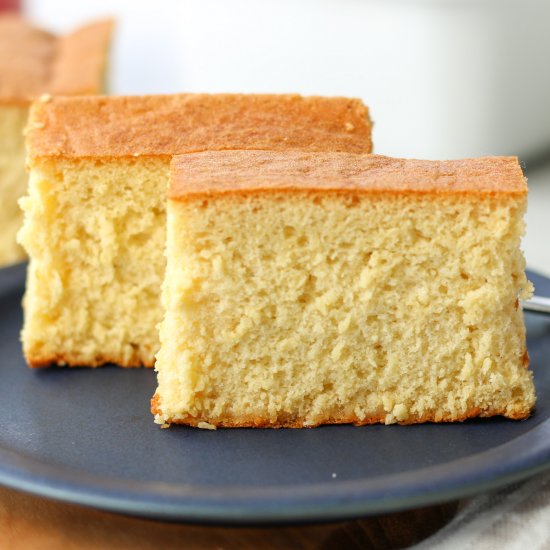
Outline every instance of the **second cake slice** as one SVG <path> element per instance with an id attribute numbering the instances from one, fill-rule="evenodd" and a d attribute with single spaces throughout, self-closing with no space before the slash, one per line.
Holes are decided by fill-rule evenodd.
<path id="1" fill-rule="evenodd" d="M 58 98 L 37 102 L 33 105 L 27 134 L 28 162 L 30 168 L 29 195 L 23 201 L 25 220 L 20 239 L 30 256 L 23 335 L 24 353 L 30 365 L 41 366 L 50 364 L 96 366 L 110 362 L 125 366 L 153 365 L 158 346 L 157 324 L 162 320 L 160 288 L 164 274 L 165 206 L 171 155 L 209 149 L 290 149 L 371 152 L 370 123 L 366 107 L 358 100 L 342 98 L 303 97 L 295 95 L 204 95 L 183 94 L 169 96 Z"/>

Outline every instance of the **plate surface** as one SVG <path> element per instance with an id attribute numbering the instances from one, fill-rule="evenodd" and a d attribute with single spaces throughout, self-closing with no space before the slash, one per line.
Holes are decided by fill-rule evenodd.
<path id="1" fill-rule="evenodd" d="M 401 426 L 330 426 L 307 430 L 234 429 L 211 431 L 176 426 L 164 431 L 153 423 L 148 404 L 156 386 L 153 370 L 108 368 L 28 370 L 22 357 L 18 337 L 22 319 L 20 304 L 24 283 L 24 265 L 0 270 L 0 484 L 58 499 L 124 513 L 161 519 L 224 523 L 269 523 L 344 519 L 434 503 L 469 495 L 523 478 L 550 466 L 550 320 L 527 314 L 528 342 L 538 393 L 537 412 L 526 421 L 515 422 L 499 418 L 470 421 L 460 424 Z M 550 295 L 550 281 L 533 275 L 539 294 Z"/>

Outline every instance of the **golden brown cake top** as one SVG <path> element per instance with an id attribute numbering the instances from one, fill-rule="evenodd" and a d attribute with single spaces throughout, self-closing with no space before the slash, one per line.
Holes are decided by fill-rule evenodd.
<path id="1" fill-rule="evenodd" d="M 70 95 L 75 94 L 92 94 L 101 92 L 104 68 L 113 24 L 111 20 L 98 21 L 83 27 L 68 35 L 59 37 L 34 27 L 18 15 L 1 15 L 0 20 L 0 104 L 27 104 L 34 98 L 46 93 Z"/>
<path id="2" fill-rule="evenodd" d="M 111 158 L 149 156 L 171 156 L 175 154 L 216 149 L 297 149 L 315 151 L 332 150 L 336 151 L 371 152 L 371 126 L 367 108 L 359 99 L 315 97 L 302 97 L 297 95 L 191 94 L 157 96 L 47 98 L 33 103 L 27 131 L 27 148 L 30 159 L 49 157 L 79 158 L 94 157 Z"/>
<path id="3" fill-rule="evenodd" d="M 263 192 L 282 192 L 307 191 L 369 193 L 376 192 L 442 194 L 496 194 L 519 195 L 527 193 L 527 185 L 516 157 L 488 157 L 473 159 L 445 161 L 431 161 L 393 158 L 376 155 L 326 152 L 220 151 L 206 152 L 174 156 L 171 165 L 171 180 L 168 197 L 177 201 L 217 194 L 249 194 Z"/>

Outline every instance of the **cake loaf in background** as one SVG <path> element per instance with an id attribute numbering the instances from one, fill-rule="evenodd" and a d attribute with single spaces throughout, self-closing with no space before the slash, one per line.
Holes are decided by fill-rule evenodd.
<path id="1" fill-rule="evenodd" d="M 453 421 L 497 415 L 518 419 L 528 417 L 536 399 L 528 362 L 523 315 L 517 299 L 527 297 L 531 291 L 520 246 L 527 195 L 527 185 L 516 158 L 485 158 L 445 162 L 396 159 L 371 155 L 324 152 L 221 151 L 178 156 L 173 159 L 168 204 L 167 270 L 162 294 L 166 313 L 160 329 L 161 347 L 157 360 L 158 388 L 151 406 L 159 424 L 179 423 L 208 428 L 219 426 L 300 427 L 331 423 L 406 423 Z"/>
<path id="2" fill-rule="evenodd" d="M 112 21 L 101 21 L 87 25 L 68 35 L 58 37 L 34 27 L 17 15 L 0 15 L 0 243 L 0 266 L 16 262 L 25 258 L 23 250 L 16 242 L 16 235 L 21 226 L 23 215 L 16 201 L 26 192 L 27 176 L 25 169 L 25 149 L 23 131 L 26 124 L 31 100 L 45 93 L 74 94 L 97 94 L 103 92 L 104 76 L 112 27 Z"/>
<path id="3" fill-rule="evenodd" d="M 360 100 L 341 98 L 303 97 L 296 95 L 219 95 L 186 94 L 169 96 L 54 98 L 33 103 L 27 134 L 28 164 L 30 169 L 29 194 L 22 202 L 26 218 L 19 238 L 30 257 L 22 338 L 26 359 L 31 366 L 51 365 L 96 366 L 109 362 L 124 366 L 152 366 L 159 346 L 157 325 L 162 319 L 160 292 L 165 266 L 165 213 L 170 159 L 174 154 L 213 149 L 248 149 L 371 152 L 371 126 L 367 109 Z"/>

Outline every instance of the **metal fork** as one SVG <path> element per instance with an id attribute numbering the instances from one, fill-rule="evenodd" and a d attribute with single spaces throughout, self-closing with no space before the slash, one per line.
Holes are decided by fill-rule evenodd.
<path id="1" fill-rule="evenodd" d="M 523 310 L 526 311 L 535 312 L 550 315 L 550 298 L 538 296 L 534 295 L 531 299 L 521 302 Z"/>

